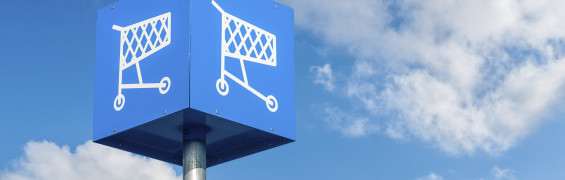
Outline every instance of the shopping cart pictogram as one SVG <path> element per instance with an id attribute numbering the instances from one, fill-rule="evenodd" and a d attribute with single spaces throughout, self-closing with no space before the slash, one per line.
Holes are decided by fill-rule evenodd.
<path id="1" fill-rule="evenodd" d="M 163 77 L 159 83 L 144 83 L 143 81 L 139 62 L 154 53 L 169 45 L 171 41 L 171 13 L 168 12 L 161 15 L 124 27 L 113 25 L 114 30 L 120 31 L 120 50 L 119 75 L 118 94 L 114 101 L 114 110 L 119 111 L 125 106 L 125 97 L 122 92 L 123 89 L 156 88 L 158 88 L 161 94 L 166 94 L 169 90 L 171 85 L 171 81 L 169 77 Z M 132 84 L 124 84 L 122 74 L 124 70 L 135 65 L 137 72 L 138 83 Z"/>
<path id="2" fill-rule="evenodd" d="M 222 15 L 222 32 L 221 55 L 221 76 L 216 83 L 216 88 L 220 95 L 226 96 L 229 91 L 229 87 L 225 78 L 227 76 L 266 102 L 267 108 L 272 112 L 276 112 L 278 108 L 278 103 L 275 97 L 271 95 L 266 96 L 260 93 L 249 85 L 246 70 L 243 62 L 246 61 L 277 67 L 276 50 L 276 36 L 264 30 L 234 16 L 226 12 L 213 0 L 212 3 L 218 11 L 220 11 Z M 236 77 L 225 69 L 225 58 L 228 57 L 239 59 L 243 76 L 243 80 Z"/>

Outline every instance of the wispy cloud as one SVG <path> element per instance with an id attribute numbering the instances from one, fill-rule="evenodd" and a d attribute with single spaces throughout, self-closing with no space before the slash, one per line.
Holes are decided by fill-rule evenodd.
<path id="1" fill-rule="evenodd" d="M 324 119 L 330 126 L 332 128 L 341 132 L 343 135 L 351 137 L 357 137 L 366 135 L 378 132 L 379 129 L 377 125 L 366 117 L 358 116 L 354 114 L 347 114 L 340 109 L 334 106 L 326 105 L 323 108 L 325 117 Z"/>
<path id="2" fill-rule="evenodd" d="M 494 154 L 504 152 L 516 144 L 520 139 L 534 131 L 548 111 L 565 92 L 565 12 L 560 7 L 565 7 L 565 1 L 537 0 L 504 0 L 500 1 L 476 0 L 451 1 L 423 0 L 386 1 L 382 0 L 355 0 L 351 1 L 329 0 L 280 0 L 295 8 L 297 27 L 314 32 L 330 46 L 344 47 L 356 57 L 351 73 L 344 78 L 346 86 L 343 90 L 355 104 L 363 104 L 367 113 L 365 118 L 369 124 L 376 123 L 386 127 L 386 133 L 393 138 L 415 137 L 429 143 L 450 154 L 472 154 L 478 151 Z M 373 120 L 374 112 L 395 113 L 388 122 Z M 314 82 L 333 90 L 335 86 L 326 86 L 327 79 Z M 312 71 L 323 75 L 323 67 L 318 67 Z"/>
<path id="3" fill-rule="evenodd" d="M 156 179 L 165 180 L 180 180 L 181 176 L 176 176 L 175 172 L 171 166 L 163 162 L 134 155 L 130 153 L 111 148 L 93 143 L 89 141 L 84 144 L 79 146 L 73 151 L 67 146 L 59 146 L 50 142 L 42 141 L 44 142 L 30 142 L 25 145 L 23 157 L 15 161 L 12 168 L 0 172 L 0 179 L 5 180 L 75 180 L 79 179 L 86 180 L 98 180 L 102 179 L 109 180 L 152 180 Z"/>
<path id="4" fill-rule="evenodd" d="M 506 168 L 499 168 L 498 166 L 494 166 L 491 170 L 490 172 L 485 172 L 485 174 L 487 178 L 467 177 L 460 177 L 455 170 L 451 170 L 447 171 L 449 172 L 445 178 L 434 172 L 430 172 L 428 175 L 417 178 L 415 179 L 418 180 L 433 180 L 454 179 L 467 179 L 488 180 L 515 180 L 519 179 L 515 176 L 515 172 L 513 170 Z"/>
<path id="5" fill-rule="evenodd" d="M 334 77 L 333 72 L 331 68 L 331 64 L 326 64 L 323 66 L 311 66 L 310 68 L 310 72 L 312 72 L 314 76 L 314 84 L 318 84 L 323 86 L 325 90 L 331 92 L 333 91 L 335 87 L 334 82 Z"/>
<path id="6" fill-rule="evenodd" d="M 495 166 L 492 170 L 492 174 L 493 174 L 495 180 L 517 180 L 516 176 L 514 175 L 514 171 L 510 169 L 502 169 L 498 167 Z"/>
<path id="7" fill-rule="evenodd" d="M 417 180 L 443 180 L 443 177 L 432 172 L 433 173 L 431 173 L 426 176 L 415 179 Z"/>

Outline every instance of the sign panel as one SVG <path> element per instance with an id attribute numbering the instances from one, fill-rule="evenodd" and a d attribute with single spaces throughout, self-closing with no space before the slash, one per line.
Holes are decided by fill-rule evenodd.
<path id="1" fill-rule="evenodd" d="M 145 0 L 122 0 L 99 10 L 97 23 L 94 122 L 94 141 L 102 144 L 176 164 L 182 165 L 182 141 L 192 138 L 205 139 L 207 148 L 207 167 L 212 166 L 292 142 L 295 138 L 294 58 L 293 10 L 270 0 L 241 0 L 237 1 L 221 0 L 163 0 L 159 1 Z M 206 126 L 207 132 L 192 134 L 191 128 Z"/>
<path id="2" fill-rule="evenodd" d="M 97 43 L 95 85 L 95 112 L 94 135 L 95 139 L 108 136 L 164 116 L 187 107 L 189 100 L 189 84 L 188 80 L 189 64 L 189 3 L 182 1 L 163 0 L 163 1 L 138 0 L 134 1 L 121 1 L 108 8 L 99 9 L 97 24 Z"/>
<path id="3" fill-rule="evenodd" d="M 227 119 L 255 128 L 289 138 L 294 139 L 295 118 L 294 85 L 294 47 L 293 10 L 272 1 L 256 0 L 244 0 L 238 1 L 218 0 L 216 1 L 192 1 L 192 8 L 191 33 L 199 35 L 192 35 L 191 66 L 199 68 L 191 69 L 191 108 Z"/>

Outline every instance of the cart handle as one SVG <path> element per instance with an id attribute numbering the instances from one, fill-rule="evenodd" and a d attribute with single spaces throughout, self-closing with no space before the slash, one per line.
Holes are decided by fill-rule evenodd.
<path id="1" fill-rule="evenodd" d="M 213 0 L 211 2 L 221 13 L 225 13 L 225 11 Z"/>
<path id="2" fill-rule="evenodd" d="M 125 28 L 120 26 L 114 25 L 113 24 L 112 29 L 119 31 L 123 31 Z"/>

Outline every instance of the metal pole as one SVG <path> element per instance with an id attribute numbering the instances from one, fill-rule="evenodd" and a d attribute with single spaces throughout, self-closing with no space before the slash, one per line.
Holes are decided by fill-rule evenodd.
<path id="1" fill-rule="evenodd" d="M 198 140 L 188 140 L 183 142 L 183 180 L 206 180 L 206 145 L 204 141 Z"/>

